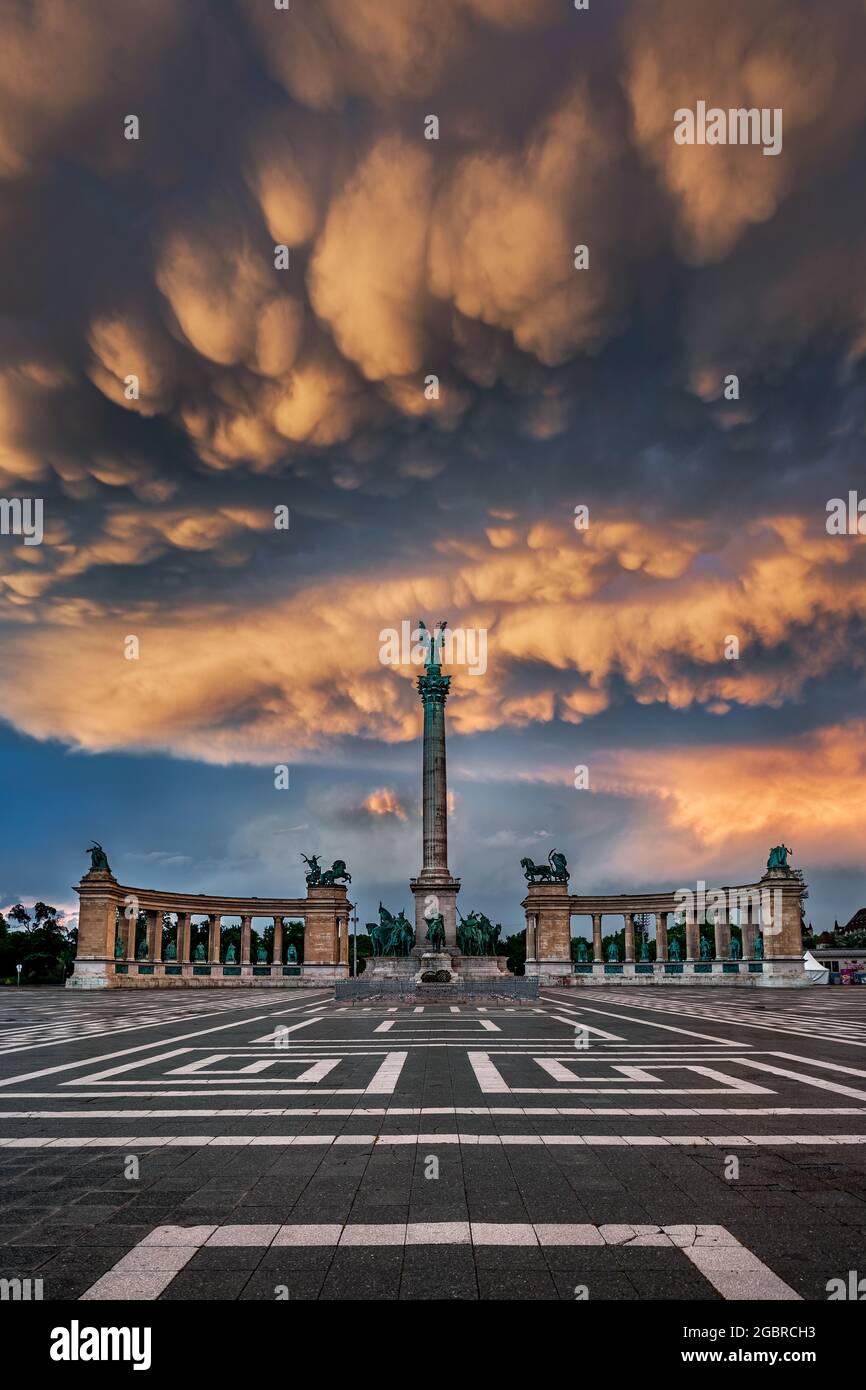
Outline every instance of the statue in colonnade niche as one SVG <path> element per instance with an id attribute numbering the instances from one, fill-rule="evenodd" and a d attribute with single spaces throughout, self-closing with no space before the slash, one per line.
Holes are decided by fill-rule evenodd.
<path id="1" fill-rule="evenodd" d="M 763 934 L 760 933 L 756 935 L 754 946 L 754 958 L 757 960 L 764 960 L 764 949 Z"/>
<path id="2" fill-rule="evenodd" d="M 290 942 L 288 946 L 287 955 L 287 964 L 296 964 L 298 959 L 297 950 L 293 942 Z"/>
<path id="3" fill-rule="evenodd" d="M 681 949 L 679 940 L 675 937 L 671 939 L 669 946 L 669 957 L 672 962 L 679 962 L 681 959 Z"/>
<path id="4" fill-rule="evenodd" d="M 742 957 L 742 949 L 740 941 L 738 938 L 732 938 L 731 943 L 731 959 L 739 961 Z"/>
<path id="5" fill-rule="evenodd" d="M 581 938 L 577 941 L 576 954 L 578 963 L 584 963 L 588 960 L 587 946 L 586 942 Z"/>
<path id="6" fill-rule="evenodd" d="M 201 962 L 206 959 L 205 947 L 200 941 L 195 948 L 193 955 L 194 961 Z"/>
<path id="7" fill-rule="evenodd" d="M 122 959 L 125 954 L 125 950 L 122 937 L 118 936 L 116 939 L 114 955 L 116 959 Z"/>
<path id="8" fill-rule="evenodd" d="M 705 936 L 701 935 L 700 942 L 700 957 L 702 961 L 708 961 L 712 959 L 711 949 L 709 941 Z"/>
<path id="9" fill-rule="evenodd" d="M 257 964 L 266 964 L 268 960 L 267 952 L 264 945 L 259 945 L 256 955 Z"/>
<path id="10" fill-rule="evenodd" d="M 225 962 L 227 964 L 236 964 L 237 954 L 235 946 L 232 942 L 228 948 L 226 953 Z"/>
<path id="11" fill-rule="evenodd" d="M 640 957 L 641 962 L 645 962 L 649 961 L 648 940 L 644 934 L 641 944 Z"/>
<path id="12" fill-rule="evenodd" d="M 611 941 L 607 949 L 607 959 L 609 963 L 617 963 L 619 960 L 619 949 L 616 941 Z"/>
<path id="13" fill-rule="evenodd" d="M 167 946 L 164 955 L 164 959 L 168 961 L 175 961 L 177 958 L 177 948 L 174 941 L 170 941 Z"/>

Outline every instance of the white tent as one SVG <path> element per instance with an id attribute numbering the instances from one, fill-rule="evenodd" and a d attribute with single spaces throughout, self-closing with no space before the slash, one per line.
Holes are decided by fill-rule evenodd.
<path id="1" fill-rule="evenodd" d="M 804 954 L 804 964 L 807 975 L 812 983 L 825 985 L 829 983 L 829 970 L 824 966 L 814 957 L 810 951 L 806 950 Z"/>

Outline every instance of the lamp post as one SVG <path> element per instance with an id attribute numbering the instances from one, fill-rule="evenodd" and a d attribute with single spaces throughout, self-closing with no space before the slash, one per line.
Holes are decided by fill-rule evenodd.
<path id="1" fill-rule="evenodd" d="M 352 915 L 351 919 L 353 930 L 353 978 L 357 977 L 357 926 L 358 920 L 357 911 L 357 907 L 354 903 L 352 906 Z"/>

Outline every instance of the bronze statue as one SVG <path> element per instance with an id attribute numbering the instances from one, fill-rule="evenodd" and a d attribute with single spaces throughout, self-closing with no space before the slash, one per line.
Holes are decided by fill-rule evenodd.
<path id="1" fill-rule="evenodd" d="M 308 866 L 308 871 L 306 875 L 306 882 L 308 886 L 318 885 L 321 881 L 320 856 L 314 855 L 309 857 L 303 854 L 301 854 L 302 859 Z"/>
<path id="2" fill-rule="evenodd" d="M 419 620 L 419 630 L 421 634 L 421 642 L 427 645 L 427 655 L 424 663 L 426 668 L 434 667 L 438 670 L 441 665 L 441 656 L 445 630 L 447 626 L 447 620 L 441 620 L 437 630 L 434 634 L 427 628 L 423 620 Z"/>
<path id="3" fill-rule="evenodd" d="M 548 865 L 536 864 L 529 858 L 522 858 L 520 862 L 524 872 L 525 877 L 529 883 L 558 882 L 568 883 L 569 874 L 566 857 L 554 849 L 548 856 Z"/>
<path id="4" fill-rule="evenodd" d="M 101 871 L 111 872 L 106 853 L 99 842 L 93 841 L 92 845 L 84 852 L 91 854 L 91 864 L 88 872 Z"/>
<path id="5" fill-rule="evenodd" d="M 302 853 L 301 857 L 308 866 L 306 877 L 306 886 L 334 886 L 339 878 L 347 883 L 351 881 L 351 876 L 348 872 L 344 861 L 340 860 L 334 861 L 330 869 L 322 871 L 320 865 L 320 855 L 307 856 Z"/>
<path id="6" fill-rule="evenodd" d="M 431 943 L 434 950 L 441 950 L 445 942 L 445 936 L 444 919 L 442 913 L 437 913 L 430 917 L 425 935 L 426 940 Z"/>
<path id="7" fill-rule="evenodd" d="M 767 870 L 774 869 L 789 870 L 788 855 L 793 854 L 793 850 L 783 844 L 778 846 L 771 848 L 767 864 Z"/>

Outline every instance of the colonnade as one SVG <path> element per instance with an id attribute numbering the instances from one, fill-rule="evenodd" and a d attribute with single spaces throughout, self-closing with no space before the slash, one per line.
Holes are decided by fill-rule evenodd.
<path id="1" fill-rule="evenodd" d="M 801 874 L 790 868 L 768 868 L 760 880 L 749 884 L 710 890 L 702 882 L 695 893 L 683 890 L 639 895 L 572 895 L 566 882 L 530 882 L 522 905 L 526 915 L 526 973 L 549 983 L 588 984 L 645 983 L 695 983 L 808 984 L 803 962 L 800 903 L 806 887 Z M 592 918 L 592 960 L 574 963 L 571 957 L 571 919 L 578 914 Z M 640 914 L 655 917 L 656 959 L 642 958 L 636 947 L 635 918 Z M 610 959 L 604 952 L 604 917 L 615 914 L 623 924 L 623 950 Z M 685 951 L 671 953 L 670 917 L 677 913 L 685 915 Z M 701 953 L 701 918 L 711 924 L 710 948 Z M 741 953 L 732 953 L 731 919 L 740 928 Z"/>
<path id="2" fill-rule="evenodd" d="M 84 989 L 126 986 L 292 983 L 305 984 L 329 983 L 348 975 L 348 942 L 349 906 L 345 884 L 307 884 L 306 897 L 297 899 L 232 898 L 131 888 L 120 885 L 109 869 L 90 869 L 76 888 L 80 899 L 77 955 L 67 987 Z M 252 960 L 252 919 L 270 919 L 275 927 L 273 947 L 268 961 Z M 284 919 L 304 921 L 304 962 L 286 961 Z M 236 960 L 228 961 L 222 949 L 222 918 L 240 919 L 240 949 Z M 176 917 L 175 952 L 163 951 L 163 920 L 168 913 Z M 203 951 L 193 948 L 193 918 L 207 918 L 207 945 Z M 138 925 L 142 915 L 146 924 L 145 951 L 137 955 Z"/>

